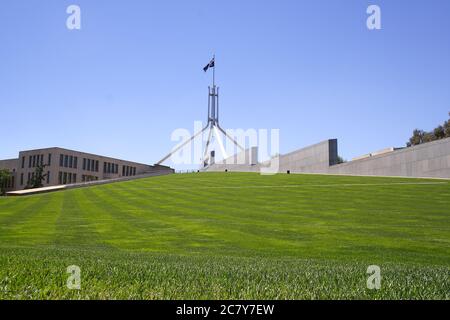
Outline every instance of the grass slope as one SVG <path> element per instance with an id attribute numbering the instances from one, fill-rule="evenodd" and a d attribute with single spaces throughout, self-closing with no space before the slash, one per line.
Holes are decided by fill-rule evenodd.
<path id="1" fill-rule="evenodd" d="M 295 299 L 340 298 L 449 299 L 450 243 L 450 183 L 446 181 L 415 179 L 305 175 L 287 175 L 265 176 L 248 173 L 203 173 L 158 177 L 20 198 L 0 198 L 0 299 L 72 299 L 76 298 L 125 299 Z M 81 268 L 82 290 L 66 289 L 66 267 L 77 264 Z M 374 291 L 366 289 L 367 267 L 373 264 L 381 266 L 382 288 Z"/>

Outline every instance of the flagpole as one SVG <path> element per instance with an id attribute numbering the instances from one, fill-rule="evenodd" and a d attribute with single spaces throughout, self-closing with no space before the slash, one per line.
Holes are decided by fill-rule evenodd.
<path id="1" fill-rule="evenodd" d="M 215 89 L 215 64 L 216 66 L 215 59 L 215 53 L 213 56 L 214 65 L 213 70 L 213 86 Z"/>

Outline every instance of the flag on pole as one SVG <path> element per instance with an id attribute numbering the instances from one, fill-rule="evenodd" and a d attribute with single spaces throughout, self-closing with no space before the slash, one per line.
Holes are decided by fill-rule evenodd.
<path id="1" fill-rule="evenodd" d="M 210 68 L 214 68 L 215 66 L 215 58 L 214 58 L 203 68 L 204 72 L 208 72 L 206 71 Z"/>

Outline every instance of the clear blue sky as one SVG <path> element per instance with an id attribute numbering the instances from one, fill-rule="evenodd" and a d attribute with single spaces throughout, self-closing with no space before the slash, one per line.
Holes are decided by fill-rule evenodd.
<path id="1" fill-rule="evenodd" d="M 404 146 L 414 128 L 431 129 L 445 120 L 450 109 L 450 0 L 398 0 L 394 1 L 332 0 L 325 1 L 275 0 L 189 0 L 168 1 L 158 0 L 43 0 L 39 1 L 2 0 L 0 10 L 0 108 L 1 126 L 0 159 L 17 157 L 19 150 L 57 146 L 153 164 L 175 145 L 169 138 L 175 128 L 193 129 L 193 121 L 206 118 L 207 87 L 211 78 L 201 70 L 215 51 L 217 58 L 217 78 L 221 88 L 221 123 L 226 128 L 280 128 L 281 154 L 330 138 L 338 138 L 340 154 L 348 158 L 390 146 Z M 80 5 L 82 12 L 82 30 L 73 32 L 66 28 L 66 7 L 71 4 Z M 378 4 L 382 11 L 382 31 L 369 31 L 366 26 L 368 4 Z"/>

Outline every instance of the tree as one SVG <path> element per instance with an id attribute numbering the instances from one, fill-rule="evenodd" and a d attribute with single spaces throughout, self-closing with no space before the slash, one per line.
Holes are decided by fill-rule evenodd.
<path id="1" fill-rule="evenodd" d="M 434 134 L 430 132 L 425 132 L 424 136 L 423 137 L 423 142 L 421 143 L 424 143 L 431 142 L 436 140 L 436 138 Z"/>
<path id="2" fill-rule="evenodd" d="M 6 191 L 7 184 L 11 177 L 11 172 L 10 174 L 9 170 L 4 169 L 0 169 L 0 195 L 5 195 Z"/>
<path id="3" fill-rule="evenodd" d="M 33 176 L 27 187 L 28 188 L 39 188 L 43 187 L 43 182 L 47 176 L 47 174 L 44 174 L 44 170 L 46 166 L 47 165 L 42 164 L 38 164 L 38 165 L 36 168 Z"/>
<path id="4" fill-rule="evenodd" d="M 339 156 L 337 158 L 337 164 L 341 164 L 347 162 L 343 157 Z"/>
<path id="5" fill-rule="evenodd" d="M 440 125 L 434 129 L 433 133 L 435 140 L 437 140 L 445 138 L 445 131 L 444 127 Z"/>
<path id="6" fill-rule="evenodd" d="M 408 144 L 406 145 L 410 146 L 413 146 L 418 145 L 424 142 L 424 137 L 426 133 L 422 130 L 416 129 L 413 131 L 413 135 L 410 139 Z"/>
<path id="7" fill-rule="evenodd" d="M 450 118 L 449 120 L 445 122 L 443 128 L 444 126 L 445 137 L 450 137 Z M 449 118 L 450 116 L 450 111 L 449 113 Z"/>
<path id="8" fill-rule="evenodd" d="M 424 143 L 442 139 L 450 137 L 450 119 L 444 122 L 444 124 L 437 127 L 431 132 L 426 132 L 422 130 L 416 129 L 413 132 L 413 136 L 409 140 L 406 145 L 409 147 L 417 145 Z M 450 118 L 450 111 L 449 116 Z"/>

